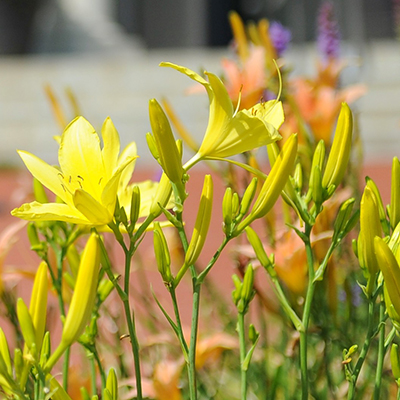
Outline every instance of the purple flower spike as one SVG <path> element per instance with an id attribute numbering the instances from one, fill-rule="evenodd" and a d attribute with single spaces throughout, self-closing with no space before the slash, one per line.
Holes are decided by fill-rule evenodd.
<path id="1" fill-rule="evenodd" d="M 269 32 L 270 38 L 275 49 L 278 57 L 281 57 L 287 48 L 289 43 L 291 39 L 291 31 L 280 23 L 276 21 L 271 21 L 269 28 Z"/>
<path id="2" fill-rule="evenodd" d="M 318 19 L 318 23 L 317 34 L 318 48 L 323 57 L 326 59 L 338 58 L 339 54 L 340 42 L 340 36 L 339 27 L 334 15 L 334 5 L 330 2 L 324 2 L 319 11 Z"/>

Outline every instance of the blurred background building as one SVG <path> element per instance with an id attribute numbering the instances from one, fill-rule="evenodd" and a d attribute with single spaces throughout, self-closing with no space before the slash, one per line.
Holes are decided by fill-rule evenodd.
<path id="1" fill-rule="evenodd" d="M 148 98 L 168 96 L 190 128 L 201 134 L 207 121 L 207 103 L 203 97 L 186 98 L 183 91 L 192 83 L 179 74 L 158 68 L 159 61 L 170 61 L 182 64 L 196 70 L 203 68 L 219 73 L 221 56 L 232 56 L 227 46 L 232 39 L 227 17 L 229 10 L 237 10 L 245 21 L 263 18 L 280 21 L 292 31 L 292 44 L 286 58 L 293 66 L 294 74 L 311 74 L 315 71 L 316 49 L 315 43 L 316 17 L 321 1 L 314 0 L 54 0 L 0 0 L 0 121 L 4 133 L 0 154 L 0 165 L 20 165 L 14 149 L 23 148 L 51 161 L 55 161 L 56 147 L 48 138 L 59 132 L 43 90 L 43 85 L 49 82 L 60 97 L 61 102 L 65 101 L 64 87 L 71 87 L 77 97 L 83 113 L 97 128 L 109 114 L 116 124 L 124 141 L 137 140 L 143 163 L 149 158 L 145 142 L 145 134 L 148 129 L 147 104 Z M 400 43 L 396 35 L 399 24 L 400 0 L 334 0 L 334 4 L 342 35 L 342 55 L 350 64 L 342 76 L 345 83 L 365 82 L 370 92 L 355 105 L 360 114 L 360 127 L 364 139 L 367 161 L 385 161 L 400 153 Z"/>

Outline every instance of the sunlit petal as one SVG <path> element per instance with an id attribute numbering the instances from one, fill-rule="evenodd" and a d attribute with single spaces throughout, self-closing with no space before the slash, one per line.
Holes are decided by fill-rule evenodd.
<path id="1" fill-rule="evenodd" d="M 119 153 L 120 149 L 120 142 L 118 133 L 111 119 L 108 117 L 104 122 L 102 128 L 103 147 L 102 151 L 103 161 L 104 166 L 106 175 L 106 179 L 110 178 L 113 172 L 116 167 Z"/>
<path id="2" fill-rule="evenodd" d="M 85 190 L 93 194 L 95 198 L 100 198 L 101 187 L 99 183 L 101 178 L 105 179 L 105 173 L 100 146 L 100 140 L 96 132 L 90 123 L 82 117 L 78 117 L 69 124 L 62 135 L 59 151 L 59 164 L 66 180 L 76 180 L 79 175 L 82 179 Z"/>
<path id="3" fill-rule="evenodd" d="M 60 171 L 56 168 L 51 166 L 39 158 L 32 154 L 28 152 L 24 151 L 18 151 L 18 153 L 22 159 L 26 166 L 33 176 L 45 186 L 59 197 L 66 203 L 72 203 L 71 197 L 66 192 L 61 183 L 62 183 L 59 175 Z"/>
<path id="4" fill-rule="evenodd" d="M 68 206 L 70 205 L 59 203 L 45 203 L 33 202 L 24 204 L 20 207 L 12 210 L 11 214 L 16 217 L 23 219 L 35 221 L 63 221 L 75 224 L 90 224 L 90 222 L 75 208 Z"/>

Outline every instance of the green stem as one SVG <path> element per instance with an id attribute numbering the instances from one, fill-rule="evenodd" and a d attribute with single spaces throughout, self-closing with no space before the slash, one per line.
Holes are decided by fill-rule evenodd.
<path id="1" fill-rule="evenodd" d="M 132 352 L 134 358 L 135 372 L 137 395 L 137 399 L 142 400 L 141 372 L 140 366 L 139 343 L 137 338 L 135 320 L 135 315 L 133 309 L 131 310 L 129 301 L 130 281 L 130 269 L 132 257 L 135 249 L 131 241 L 131 244 L 129 250 L 125 251 L 125 263 L 124 290 L 126 297 L 123 302 L 125 315 L 129 332 Z"/>
<path id="2" fill-rule="evenodd" d="M 201 285 L 197 283 L 197 279 L 193 277 L 193 295 L 192 310 L 191 333 L 189 349 L 189 361 L 188 370 L 189 382 L 190 400 L 197 400 L 196 358 L 197 335 L 198 333 L 199 312 L 200 300 L 200 293 Z"/>
<path id="3" fill-rule="evenodd" d="M 308 400 L 308 394 L 309 390 L 308 383 L 307 351 L 307 341 L 309 323 L 310 319 L 311 307 L 315 289 L 314 276 L 315 275 L 314 268 L 314 260 L 310 240 L 311 225 L 306 224 L 305 233 L 307 240 L 304 241 L 306 250 L 308 269 L 308 284 L 303 313 L 302 323 L 303 323 L 304 330 L 300 332 L 300 367 L 301 371 L 302 393 L 302 400 Z"/>
<path id="4" fill-rule="evenodd" d="M 351 376 L 351 380 L 349 384 L 349 388 L 348 395 L 347 399 L 350 400 L 354 399 L 355 393 L 356 383 L 363 364 L 370 346 L 371 341 L 373 332 L 373 324 L 374 304 L 375 306 L 374 297 L 369 299 L 368 309 L 367 330 L 367 334 L 361 351 L 355 367 Z"/>
<path id="5" fill-rule="evenodd" d="M 245 335 L 244 320 L 244 313 L 239 311 L 238 316 L 238 332 L 239 336 L 240 356 L 241 379 L 241 400 L 246 400 L 247 396 L 247 371 L 244 367 L 244 363 L 246 355 Z"/>
<path id="6" fill-rule="evenodd" d="M 180 314 L 176 297 L 175 287 L 170 287 L 169 290 L 171 297 L 171 298 L 173 305 L 175 316 L 176 321 L 176 325 L 178 329 L 178 337 L 182 348 L 184 352 L 184 357 L 186 362 L 188 363 L 188 347 L 186 341 L 184 337 L 183 330 L 181 322 Z"/>
<path id="7" fill-rule="evenodd" d="M 97 394 L 96 375 L 96 370 L 94 357 L 93 353 L 90 353 L 88 359 L 89 357 L 91 376 L 91 388 L 92 396 L 98 395 Z"/>
<path id="8" fill-rule="evenodd" d="M 375 380 L 375 385 L 373 399 L 375 400 L 379 400 L 380 396 L 380 392 L 382 377 L 383 365 L 385 354 L 385 325 L 384 321 L 385 307 L 382 294 L 381 299 L 379 307 L 380 309 L 380 315 L 379 322 L 380 320 L 379 333 L 378 356 L 376 373 Z"/>

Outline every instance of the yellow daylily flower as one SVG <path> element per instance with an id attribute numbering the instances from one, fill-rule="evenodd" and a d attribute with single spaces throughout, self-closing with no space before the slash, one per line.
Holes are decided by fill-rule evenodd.
<path id="1" fill-rule="evenodd" d="M 119 135 L 110 118 L 105 119 L 102 129 L 103 149 L 100 145 L 100 138 L 90 123 L 82 117 L 77 117 L 66 128 L 61 137 L 60 146 L 58 155 L 60 167 L 53 167 L 34 155 L 25 151 L 18 151 L 27 168 L 35 178 L 59 197 L 64 203 L 50 203 L 42 204 L 38 202 L 27 203 L 12 211 L 12 215 L 23 219 L 40 221 L 54 220 L 86 225 L 106 225 L 112 221 L 119 185 L 127 183 L 130 179 L 137 156 L 135 143 L 129 144 L 119 157 L 120 146 Z"/>
<path id="2" fill-rule="evenodd" d="M 210 101 L 210 111 L 208 124 L 203 141 L 196 155 L 185 164 L 184 168 L 187 170 L 202 159 L 225 158 L 254 149 L 273 142 L 282 138 L 277 131 L 285 119 L 281 102 L 275 100 L 259 103 L 247 110 L 235 111 L 232 102 L 224 85 L 218 76 L 210 72 L 204 72 L 208 76 L 208 81 L 190 69 L 163 61 L 160 66 L 172 67 L 205 87 Z"/>

